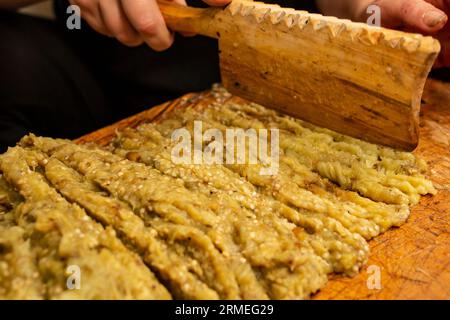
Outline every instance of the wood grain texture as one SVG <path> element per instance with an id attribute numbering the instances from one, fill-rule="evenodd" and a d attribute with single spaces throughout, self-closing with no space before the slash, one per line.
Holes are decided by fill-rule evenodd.
<path id="1" fill-rule="evenodd" d="M 421 138 L 415 153 L 427 161 L 429 166 L 429 177 L 438 189 L 438 195 L 423 197 L 419 205 L 415 206 L 407 223 L 401 227 L 389 231 L 370 242 L 371 252 L 369 261 L 360 274 L 353 278 L 333 276 L 328 285 L 315 295 L 314 299 L 450 299 L 450 85 L 429 79 L 424 94 L 420 128 Z M 115 135 L 116 131 L 126 127 L 134 127 L 143 122 L 156 121 L 174 108 L 197 104 L 207 105 L 213 98 L 208 92 L 200 94 L 189 94 L 181 98 L 154 108 L 85 136 L 77 140 L 80 143 L 92 142 L 104 145 L 108 144 Z M 381 268 L 381 290 L 370 290 L 367 286 L 368 275 L 367 266 L 375 265 Z"/>
<path id="2" fill-rule="evenodd" d="M 249 1 L 232 2 L 231 6 L 241 6 L 229 27 L 222 32 L 219 41 L 222 83 L 231 93 L 290 115 L 338 132 L 373 142 L 411 151 L 416 147 L 418 142 L 420 98 L 428 74 L 439 51 L 439 43 L 434 39 L 387 29 L 370 27 L 365 24 L 281 8 L 267 12 L 268 5 Z M 390 45 L 388 39 L 416 44 L 407 49 L 398 44 Z"/>

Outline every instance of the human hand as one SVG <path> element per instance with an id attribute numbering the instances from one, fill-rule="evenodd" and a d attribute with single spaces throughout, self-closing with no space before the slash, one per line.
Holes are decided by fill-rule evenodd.
<path id="1" fill-rule="evenodd" d="M 174 39 L 173 33 L 167 27 L 160 11 L 156 0 L 69 0 L 71 4 L 79 6 L 81 11 L 82 18 L 95 30 L 101 34 L 115 38 L 122 43 L 128 46 L 137 46 L 145 43 L 156 51 L 162 51 L 169 48 L 172 44 Z M 207 4 L 219 6 L 229 3 L 232 0 L 204 0 Z M 185 0 L 171 0 L 179 4 L 186 5 Z"/>

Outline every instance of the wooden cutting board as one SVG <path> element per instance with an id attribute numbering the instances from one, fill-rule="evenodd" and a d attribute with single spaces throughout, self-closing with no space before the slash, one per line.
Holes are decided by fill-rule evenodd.
<path id="1" fill-rule="evenodd" d="M 423 197 L 419 205 L 415 206 L 407 223 L 400 228 L 392 229 L 370 242 L 371 252 L 369 261 L 360 274 L 353 278 L 347 278 L 340 276 L 333 276 L 327 286 L 314 296 L 315 299 L 450 299 L 450 84 L 429 80 L 424 93 L 421 120 L 421 137 L 419 146 L 415 153 L 429 163 L 429 176 L 439 191 L 437 195 Z M 108 144 L 115 135 L 117 130 L 127 127 L 134 127 L 143 122 L 154 121 L 173 108 L 212 101 L 213 97 L 207 93 L 189 94 L 178 99 L 153 108 L 87 135 L 76 141 L 80 143 L 93 142 L 102 145 Z M 370 277 L 375 275 L 373 270 L 380 270 L 381 289 L 369 289 L 367 284 Z"/>

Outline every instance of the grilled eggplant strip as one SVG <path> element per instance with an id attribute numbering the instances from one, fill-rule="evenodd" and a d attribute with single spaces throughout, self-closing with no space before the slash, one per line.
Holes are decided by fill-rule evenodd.
<path id="1" fill-rule="evenodd" d="M 29 240 L 25 239 L 25 230 L 17 226 L 9 226 L 11 227 L 0 226 L 0 300 L 29 300 L 44 299 L 44 285 L 38 271 L 36 263 L 36 258 L 30 247 Z"/>
<path id="2" fill-rule="evenodd" d="M 121 134 L 120 138 L 116 141 L 116 145 L 125 147 L 134 151 L 130 151 L 115 148 L 117 152 L 134 157 L 145 163 L 152 164 L 164 173 L 177 177 L 183 176 L 189 182 L 189 186 L 198 185 L 196 189 L 203 190 L 208 193 L 215 194 L 221 198 L 230 198 L 237 202 L 243 207 L 255 213 L 257 219 L 265 225 L 270 225 L 275 229 L 280 229 L 283 220 L 279 213 L 283 211 L 294 211 L 287 208 L 280 210 L 280 204 L 276 204 L 274 200 L 261 194 L 250 184 L 235 173 L 221 166 L 208 166 L 208 171 L 202 170 L 200 166 L 174 165 L 166 149 L 169 145 L 168 140 L 160 136 L 153 141 L 163 143 L 159 147 L 147 139 L 153 136 L 157 136 L 158 132 L 150 125 L 144 125 L 135 131 L 127 130 Z M 367 256 L 367 244 L 360 238 L 360 246 L 355 250 L 351 248 L 345 251 L 355 252 L 355 260 L 349 261 L 347 254 L 341 255 L 347 267 L 339 266 L 338 260 L 334 259 L 332 255 L 324 256 L 328 251 L 318 245 L 317 237 L 306 234 L 306 240 L 313 242 L 318 253 L 332 263 L 336 272 L 345 270 L 349 273 L 355 272 L 354 264 L 362 265 Z M 284 227 L 286 231 L 281 237 L 291 239 L 293 227 Z M 314 222 L 302 222 L 300 224 L 310 230 Z M 295 233 L 301 238 L 302 228 L 297 228 Z M 140 147 L 142 151 L 135 151 Z M 318 226 L 315 230 L 321 230 Z M 232 202 L 228 199 L 227 204 Z M 295 212 L 294 217 L 299 215 Z"/>
<path id="3" fill-rule="evenodd" d="M 371 238 L 390 227 L 401 225 L 407 218 L 409 214 L 409 209 L 407 205 L 393 205 L 389 206 L 385 204 L 373 202 L 370 206 L 370 211 L 363 207 L 348 200 L 357 198 L 355 194 L 351 196 L 345 196 L 345 192 L 336 188 L 330 188 L 331 184 L 313 172 L 307 167 L 299 163 L 298 159 L 288 156 L 289 152 L 280 155 L 280 162 L 279 179 L 283 180 L 283 186 L 277 190 L 271 190 L 277 193 L 281 200 L 304 209 L 316 211 L 323 214 L 325 212 L 333 218 L 338 219 L 341 223 L 352 231 L 357 232 L 367 239 Z M 209 110 L 202 112 L 197 112 L 194 110 L 188 110 L 179 115 L 188 120 L 188 125 L 192 123 L 193 119 L 201 119 L 205 122 L 209 122 L 208 127 L 216 127 L 220 129 L 226 129 L 225 124 L 233 124 L 233 121 L 246 121 L 241 119 L 235 120 L 235 117 L 218 117 L 219 111 L 210 114 Z M 258 177 L 253 173 L 254 179 L 262 180 L 259 182 L 267 186 L 270 184 L 270 177 Z M 369 204 L 367 201 L 357 201 L 361 203 Z M 318 195 L 307 196 L 311 192 Z M 261 127 L 261 124 L 256 124 L 255 128 Z M 309 197 L 310 201 L 303 201 Z M 329 191 L 335 190 L 334 194 Z M 302 178 L 306 178 L 305 182 Z M 263 179 L 267 180 L 265 183 Z"/>
<path id="4" fill-rule="evenodd" d="M 170 150 L 170 141 L 160 135 L 153 125 L 145 124 L 134 130 L 129 129 L 122 132 L 115 143 L 116 147 L 115 151 L 121 154 L 154 166 L 164 173 L 177 178 L 181 177 L 190 182 L 186 185 L 216 196 L 220 198 L 227 198 L 228 205 L 233 202 L 229 198 L 248 210 L 255 212 L 257 219 L 265 225 L 271 225 L 279 229 L 280 222 L 284 220 L 278 213 L 283 212 L 289 213 L 289 219 L 304 227 L 307 226 L 307 230 L 312 230 L 311 225 L 318 225 L 310 220 L 306 222 L 298 219 L 299 214 L 287 208 L 280 210 L 280 204 L 276 205 L 273 199 L 260 193 L 248 182 L 235 173 L 222 166 L 208 166 L 208 171 L 202 170 L 201 166 L 182 165 L 173 163 L 167 150 Z M 337 238 L 329 233 L 322 237 L 322 241 L 317 240 L 325 233 L 320 226 L 313 229 L 318 231 L 319 238 L 308 234 L 304 237 L 307 241 L 311 241 L 318 253 L 333 265 L 334 271 L 351 273 L 355 273 L 355 263 L 358 267 L 366 261 L 368 249 L 367 245 L 361 237 L 355 241 L 354 236 L 325 217 L 325 224 L 335 228 L 339 228 L 339 233 L 347 236 L 347 241 L 353 244 L 349 246 L 343 242 L 341 251 L 345 254 L 332 253 L 328 252 L 336 251 L 332 244 Z M 289 231 L 283 234 L 282 238 L 292 238 L 292 226 Z M 330 242 L 330 251 L 323 248 L 323 242 Z M 303 228 L 296 228 L 296 232 L 299 237 Z M 321 247 L 317 244 L 322 242 Z M 352 255 L 354 259 L 349 259 Z M 340 259 L 345 265 L 341 264 Z M 160 143 L 159 147 L 156 143 Z M 118 148 L 123 147 L 127 149 Z"/>
<path id="5" fill-rule="evenodd" d="M 203 236 L 203 241 L 199 240 L 202 236 L 214 223 L 217 217 L 209 211 L 198 208 L 178 182 L 178 186 L 159 174 L 156 170 L 141 170 L 134 166 L 129 169 L 126 165 L 127 161 L 111 154 L 106 155 L 100 151 L 94 151 L 62 141 L 60 147 L 55 149 L 54 156 L 85 175 L 87 179 L 94 181 L 115 197 L 131 204 L 134 210 L 144 217 L 148 213 L 155 218 L 159 217 L 153 213 L 155 212 L 172 223 L 187 222 L 186 227 L 199 230 L 192 233 L 193 240 L 198 240 L 191 243 L 197 249 L 203 251 L 203 254 L 210 257 L 209 261 L 213 270 L 208 271 L 205 264 L 205 275 L 210 275 L 208 281 L 211 287 L 221 290 L 219 298 L 236 299 L 240 297 L 234 273 L 229 270 L 229 265 L 207 236 Z M 37 147 L 42 141 L 43 150 L 51 150 L 45 147 L 48 138 L 35 138 Z M 54 142 L 49 142 L 48 147 L 54 147 Z"/>
<path id="6" fill-rule="evenodd" d="M 78 164 L 82 164 L 78 168 L 85 167 L 89 167 L 88 171 L 83 172 L 86 176 L 90 176 L 89 172 L 93 173 L 98 178 L 93 179 L 116 196 L 127 201 L 132 198 L 137 202 L 146 201 L 153 198 L 154 203 L 151 208 L 158 211 L 157 203 L 161 202 L 162 196 L 155 199 L 152 193 L 162 191 L 162 187 L 168 177 L 162 176 L 165 180 L 158 179 L 161 175 L 155 170 L 141 165 L 125 161 L 121 161 L 117 163 L 113 163 L 105 170 L 99 162 L 97 167 L 91 157 L 95 154 L 89 155 L 81 152 L 76 152 L 69 156 L 69 161 L 77 157 Z M 203 199 L 195 194 L 181 187 L 174 189 L 174 179 L 170 178 L 170 186 L 171 192 L 170 197 L 176 196 L 175 202 L 186 199 L 193 199 L 191 207 L 185 205 L 190 201 L 185 201 L 183 207 L 178 209 L 191 209 L 189 215 L 196 224 L 202 224 L 204 228 L 210 229 L 219 228 L 227 225 L 232 217 L 225 215 L 221 216 L 210 214 L 211 217 L 216 217 L 216 222 L 212 219 L 205 220 L 204 208 L 207 208 L 212 214 L 216 209 L 218 215 L 220 212 L 220 206 L 210 199 Z M 255 239 L 249 239 L 248 232 L 243 232 L 239 240 L 252 250 L 244 250 L 243 253 L 249 260 L 251 264 L 255 263 L 271 272 L 277 266 L 265 265 L 269 262 L 275 262 L 268 256 L 260 253 L 261 251 L 253 249 Z M 285 256 L 286 261 L 293 273 L 298 273 L 298 281 L 306 275 L 303 266 L 295 267 L 296 255 L 287 251 L 280 254 L 280 250 L 277 251 L 279 257 Z M 287 287 L 292 286 L 291 293 L 302 292 L 313 292 L 320 287 L 302 290 L 297 289 L 298 284 L 290 281 L 282 284 Z M 325 273 L 322 272 L 323 267 L 319 257 L 311 256 L 312 263 L 317 264 L 316 273 L 319 273 L 323 280 L 326 281 Z M 271 284 L 267 285 L 268 294 L 273 298 L 286 298 L 277 296 L 270 295 Z M 134 190 L 132 186 L 138 186 L 143 184 L 143 187 Z M 130 185 L 130 190 L 120 187 L 124 185 Z M 82 165 L 83 161 L 89 161 L 89 166 Z M 61 154 L 61 158 L 67 157 L 68 153 Z M 159 185 L 159 190 L 155 189 L 154 185 Z M 277 279 L 277 282 L 281 282 L 285 279 Z M 249 235 L 256 234 L 257 229 Z M 229 270 L 227 274 L 233 274 Z M 243 243 L 244 239 L 249 241 Z M 299 296 L 300 299 L 306 296 Z M 164 199 L 169 199 L 167 195 Z"/>
<path id="7" fill-rule="evenodd" d="M 69 159 L 70 164 L 94 181 L 107 190 L 115 197 L 141 208 L 147 208 L 144 214 L 156 212 L 163 218 L 173 222 L 178 222 L 177 216 L 182 216 L 189 225 L 184 226 L 196 229 L 197 238 L 203 234 L 207 234 L 213 225 L 218 224 L 218 219 L 210 210 L 201 207 L 201 203 L 185 190 L 180 183 L 176 183 L 162 176 L 156 170 L 149 170 L 143 166 L 127 166 L 127 160 L 112 163 L 107 168 L 102 161 L 96 160 L 95 154 L 83 152 L 76 152 L 71 155 Z M 214 270 L 209 273 L 216 276 L 209 279 L 211 284 L 217 288 L 221 287 L 230 292 L 223 292 L 222 298 L 239 298 L 239 292 L 234 273 L 230 271 L 230 267 L 226 260 L 222 257 L 209 238 L 204 235 L 203 240 L 192 244 L 203 244 L 197 247 L 205 255 L 210 256 Z M 90 161 L 89 168 L 82 163 L 86 160 Z"/>
<path id="8" fill-rule="evenodd" d="M 3 176 L 0 176 L 0 227 L 11 227 L 16 225 L 14 215 L 15 208 L 22 202 L 23 202 L 23 198 L 14 190 L 12 188 L 6 181 Z"/>
<path id="9" fill-rule="evenodd" d="M 297 207 L 292 208 L 295 204 L 290 198 L 287 202 L 285 197 L 288 192 L 282 193 L 277 187 L 275 190 L 271 189 L 272 183 L 268 184 L 266 179 L 259 175 L 259 168 L 254 166 L 238 165 L 230 165 L 229 168 L 245 177 L 250 182 L 256 186 L 260 187 L 264 193 L 273 195 L 278 200 L 295 210 L 283 210 L 279 214 L 289 214 L 284 217 L 301 228 L 304 228 L 314 235 L 310 240 L 313 244 L 313 248 L 333 266 L 335 272 L 341 272 L 349 274 L 354 274 L 366 262 L 368 254 L 368 246 L 364 239 L 359 234 L 351 232 L 342 225 L 338 220 L 321 213 L 308 211 Z"/>
<path id="10" fill-rule="evenodd" d="M 398 169 L 406 166 L 404 162 L 397 163 L 393 158 L 383 161 L 383 155 L 389 155 L 388 149 L 366 143 L 356 145 L 351 142 L 358 139 L 346 138 L 341 135 L 332 135 L 322 130 L 313 130 L 301 126 L 301 122 L 285 116 L 280 116 L 273 112 L 268 116 L 258 116 L 246 113 L 245 108 L 240 105 L 227 104 L 218 108 L 211 108 L 206 111 L 216 117 L 220 114 L 220 119 L 231 122 L 235 126 L 246 128 L 271 127 L 280 129 L 280 146 L 286 151 L 291 151 L 301 163 L 308 165 L 314 170 L 345 188 L 357 191 L 374 200 L 397 204 L 416 204 L 420 198 L 420 194 L 435 193 L 436 191 L 431 183 L 418 173 L 411 177 L 407 177 L 404 170 Z M 414 160 L 413 155 L 393 151 L 390 155 L 402 159 L 407 158 L 406 165 L 410 167 L 417 168 L 411 172 L 421 172 L 423 164 L 418 160 Z M 374 151 L 374 148 L 384 150 L 384 152 Z"/>
<path id="11" fill-rule="evenodd" d="M 406 222 L 410 212 L 408 205 L 391 205 L 380 202 L 375 202 L 372 200 L 365 198 L 354 192 L 343 190 L 326 180 L 322 179 L 302 165 L 300 165 L 296 159 L 286 157 L 282 159 L 288 167 L 284 166 L 286 172 L 290 172 L 286 176 L 290 176 L 292 181 L 299 187 L 310 191 L 319 197 L 326 200 L 331 205 L 339 205 L 341 213 L 343 211 L 355 217 L 366 219 L 373 223 L 364 230 L 352 230 L 350 226 L 346 225 L 347 228 L 360 234 L 369 239 L 379 234 L 384 232 L 392 226 L 399 226 Z"/>
<path id="12" fill-rule="evenodd" d="M 142 212 L 148 211 L 149 215 L 156 213 L 175 223 L 186 223 L 192 226 L 201 228 L 205 226 L 213 225 L 217 217 L 207 206 L 202 208 L 202 203 L 194 197 L 188 196 L 182 182 L 162 175 L 156 170 L 148 168 L 142 165 L 132 164 L 120 157 L 99 149 L 91 150 L 78 146 L 67 140 L 59 140 L 41 137 L 35 137 L 31 135 L 22 140 L 23 146 L 31 145 L 46 153 L 54 156 L 83 174 L 90 180 L 94 181 L 112 194 L 130 204 L 135 211 Z M 117 175 L 110 174 L 114 171 Z"/>
<path id="13" fill-rule="evenodd" d="M 81 208 L 68 202 L 49 186 L 41 174 L 32 170 L 37 167 L 38 163 L 43 158 L 34 152 L 15 147 L 8 150 L 0 159 L 0 167 L 7 181 L 17 189 L 26 201 L 16 209 L 17 222 L 25 231 L 25 235 L 30 241 L 32 253 L 36 256 L 38 269 L 46 288 L 45 298 L 56 299 L 91 299 L 100 298 L 109 299 L 118 298 L 141 299 L 169 299 L 170 295 L 145 266 L 138 256 L 132 253 L 116 238 L 113 229 L 104 229 L 98 224 L 91 220 Z M 67 271 L 69 266 L 77 266 L 81 272 L 81 286 L 79 290 L 70 290 L 67 286 Z"/>
<path id="14" fill-rule="evenodd" d="M 308 129 L 298 130 L 296 136 L 283 129 L 284 120 L 274 123 L 269 121 L 265 123 L 259 120 L 263 117 L 255 118 L 249 117 L 238 108 L 241 106 L 234 106 L 237 111 L 233 110 L 233 104 L 228 104 L 220 107 L 220 109 L 214 108 L 209 108 L 201 113 L 201 115 L 205 121 L 216 122 L 213 126 L 217 126 L 217 123 L 232 127 L 260 129 L 265 128 L 275 128 L 280 129 L 280 147 L 284 154 L 289 157 L 295 157 L 300 163 L 317 172 L 323 177 L 327 178 L 337 183 L 343 188 L 357 191 L 368 197 L 378 201 L 396 204 L 408 204 L 409 198 L 399 190 L 394 188 L 384 186 L 380 183 L 375 170 L 368 170 L 355 161 L 354 166 L 350 166 L 352 158 L 346 154 L 333 154 L 333 151 L 326 148 L 318 150 L 318 146 L 323 146 L 323 144 L 333 139 L 331 137 L 323 134 L 314 133 L 307 135 Z M 185 112 L 184 117 L 189 112 Z"/>
<path id="15" fill-rule="evenodd" d="M 301 120 L 278 114 L 272 110 L 263 107 L 254 103 L 238 105 L 229 104 L 230 108 L 247 114 L 252 117 L 257 118 L 274 119 L 274 122 L 280 123 L 281 127 L 296 135 L 309 134 L 316 134 L 319 139 L 324 138 L 323 134 L 333 137 L 327 140 L 329 143 L 328 147 L 334 150 L 343 152 L 365 159 L 365 166 L 388 172 L 390 171 L 397 174 L 418 175 L 426 170 L 426 163 L 422 160 L 416 157 L 411 153 L 401 151 L 377 145 L 337 133 L 329 129 L 321 128 Z"/>
<path id="16" fill-rule="evenodd" d="M 127 161 L 111 162 L 107 168 L 101 160 L 102 155 L 95 152 L 87 152 L 74 144 L 67 144 L 56 151 L 53 155 L 98 183 L 116 197 L 141 207 L 146 207 L 148 203 L 154 210 L 158 210 L 157 203 L 176 203 L 178 209 L 191 210 L 187 215 L 194 221 L 193 225 L 203 225 L 206 234 L 210 235 L 210 231 L 220 230 L 221 227 L 227 225 L 227 221 L 231 220 L 229 215 L 220 216 L 220 211 L 217 203 L 185 189 L 181 182 L 178 186 L 176 180 L 162 175 L 155 170 L 142 165 Z M 286 291 L 274 290 L 271 282 L 267 286 L 271 298 L 287 298 L 276 294 L 290 290 L 291 294 L 302 293 L 310 294 L 321 287 L 315 287 L 299 289 L 302 284 L 301 279 L 307 276 L 310 268 L 308 264 L 313 264 L 317 279 L 321 279 L 323 285 L 326 281 L 326 263 L 311 252 L 289 250 L 285 252 L 278 250 L 277 259 L 273 260 L 258 252 L 254 247 L 263 243 L 265 239 L 252 239 L 257 232 L 242 232 L 238 240 L 247 247 L 243 250 L 244 256 L 249 259 L 250 263 L 257 263 L 259 268 L 263 269 L 263 281 L 271 278 L 264 277 L 264 273 L 271 274 L 279 269 L 287 268 L 291 274 L 297 274 L 297 277 L 290 277 L 287 273 L 285 278 L 277 278 L 276 285 L 293 289 Z M 165 181 L 170 181 L 170 194 L 165 191 L 166 197 L 158 195 L 164 188 Z M 211 212 L 209 220 L 205 218 L 205 209 Z M 182 207 L 178 205 L 179 199 L 187 200 Z M 158 185 L 160 190 L 156 190 L 154 185 Z M 254 253 L 247 257 L 246 252 Z M 34 145 L 39 145 L 43 140 L 39 141 Z M 226 274 L 232 274 L 229 270 Z M 153 203 L 148 202 L 150 198 Z M 304 259 L 309 260 L 307 264 Z M 303 298 L 308 296 L 297 296 Z M 124 188 L 125 184 L 128 188 Z M 186 204 L 190 204 L 189 208 Z"/>
<path id="17" fill-rule="evenodd" d="M 24 229 L 16 225 L 15 218 L 15 210 L 19 206 L 23 199 L 6 181 L 3 176 L 0 176 L 0 299 L 15 300 L 29 300 L 44 299 L 44 286 L 38 272 L 36 264 L 36 258 L 30 248 L 30 242 L 26 238 Z"/>
<path id="18" fill-rule="evenodd" d="M 283 217 L 301 227 L 298 229 L 314 230 L 315 236 L 306 238 L 313 242 L 313 246 L 317 253 L 332 264 L 334 271 L 339 272 L 344 272 L 348 274 L 354 274 L 366 261 L 368 254 L 368 245 L 359 235 L 351 232 L 344 228 L 340 223 L 329 217 L 323 214 L 301 210 L 289 210 L 285 209 L 278 212 L 281 214 L 289 214 Z M 282 202 L 286 199 L 276 190 L 270 189 L 274 183 L 269 176 L 261 176 L 259 173 L 260 167 L 256 165 L 229 165 L 227 167 L 240 175 L 251 183 L 265 192 L 266 196 L 273 195 Z M 337 241 L 341 252 L 338 252 L 334 246 Z M 324 225 L 331 229 L 322 228 Z M 170 128 L 166 124 L 166 129 Z M 211 127 L 216 124 L 210 124 Z M 159 129 L 159 125 L 155 127 Z M 211 169 L 211 165 L 207 168 Z M 237 197 L 241 197 L 240 193 Z"/>
<path id="19" fill-rule="evenodd" d="M 50 159 L 45 167 L 45 175 L 54 186 L 67 198 L 83 207 L 92 216 L 103 223 L 111 226 L 127 239 L 138 251 L 142 252 L 143 260 L 151 266 L 166 282 L 176 297 L 183 299 L 218 299 L 218 294 L 190 272 L 189 266 L 184 264 L 182 258 L 170 250 L 170 247 L 158 238 L 158 233 L 152 226 L 145 226 L 144 222 L 130 210 L 126 204 L 118 200 L 104 196 L 93 190 L 88 183 L 76 172 L 55 159 Z"/>
<path id="20" fill-rule="evenodd" d="M 6 181 L 2 175 L 0 175 L 0 215 L 2 212 L 4 213 L 12 211 L 19 204 L 23 201 L 23 198 L 14 190 L 11 187 Z"/>
<path id="21" fill-rule="evenodd" d="M 224 206 L 233 207 L 245 203 L 245 198 L 252 200 L 243 207 L 235 211 L 234 216 L 245 215 L 254 215 L 254 211 L 262 211 L 260 214 L 255 215 L 255 218 L 263 224 L 259 227 L 259 231 L 255 230 L 255 234 L 261 233 L 264 240 L 253 248 L 257 248 L 250 256 L 255 257 L 259 257 L 259 251 L 264 252 L 265 256 L 275 256 L 275 253 L 271 255 L 267 255 L 267 251 L 261 250 L 262 246 L 269 241 L 270 237 L 268 231 L 265 235 L 262 231 L 268 225 L 272 232 L 275 230 L 279 231 L 282 229 L 284 233 L 278 236 L 284 239 L 288 239 L 289 242 L 294 243 L 298 241 L 292 231 L 295 226 L 290 225 L 286 228 L 287 222 L 283 223 L 284 219 L 280 219 L 274 214 L 264 209 L 265 204 L 261 203 L 261 198 L 257 197 L 254 188 L 243 180 L 239 180 L 237 175 L 222 167 L 208 166 L 207 172 L 198 166 L 180 165 L 175 165 L 170 160 L 170 156 L 167 152 L 168 145 L 163 143 L 167 142 L 150 124 L 137 129 L 138 133 L 133 130 L 127 130 L 121 134 L 121 138 L 115 143 L 117 147 L 122 145 L 135 151 L 129 152 L 123 149 L 116 149 L 116 151 L 132 158 L 135 157 L 141 161 L 150 165 L 153 165 L 162 172 L 177 178 L 182 178 L 189 183 L 186 184 L 190 190 L 203 192 L 209 195 L 211 200 L 217 197 L 217 201 L 224 200 Z M 228 191 L 239 191 L 242 187 L 252 194 L 253 197 L 243 197 L 243 194 L 236 194 L 236 198 L 233 198 Z M 240 217 L 237 222 L 241 224 L 247 219 Z M 150 140 L 162 144 L 159 147 Z M 244 207 L 253 207 L 253 212 Z M 136 151 L 136 148 L 141 148 L 142 152 Z M 127 134 L 132 137 L 125 138 Z M 261 262 L 265 257 L 260 257 Z M 250 230 L 247 226 L 244 230 Z M 266 275 L 267 279 L 272 276 Z M 256 208 L 258 203 L 262 204 Z M 307 242 L 302 243 L 303 247 Z"/>
<path id="22" fill-rule="evenodd" d="M 282 237 L 294 242 L 291 238 L 295 235 L 305 243 L 311 243 L 318 254 L 327 259 L 333 266 L 335 271 L 355 273 L 355 264 L 359 266 L 366 260 L 368 250 L 366 243 L 360 238 L 360 245 L 357 250 L 351 248 L 345 249 L 345 243 L 340 249 L 340 254 L 328 253 L 336 249 L 330 240 L 329 245 L 330 251 L 323 247 L 323 243 L 331 236 L 334 242 L 337 238 L 320 227 L 315 228 L 319 233 L 319 237 L 308 234 L 301 228 L 296 228 L 294 234 L 292 230 L 295 226 L 287 228 L 279 214 L 282 210 L 274 205 L 274 201 L 258 193 L 253 186 L 234 173 L 221 166 L 208 166 L 208 171 L 202 170 L 200 166 L 174 165 L 170 160 L 170 156 L 167 152 L 168 141 L 162 141 L 166 138 L 159 137 L 155 140 L 163 144 L 159 147 L 144 137 L 157 135 L 151 125 L 146 125 L 136 129 L 139 133 L 127 129 L 116 142 L 116 146 L 123 146 L 135 151 L 130 151 L 115 148 L 117 152 L 130 155 L 140 161 L 153 165 L 163 172 L 176 177 L 182 176 L 189 181 L 188 185 L 212 194 L 227 201 L 228 207 L 232 202 L 229 198 L 237 202 L 243 207 L 255 213 L 255 217 L 266 226 L 270 226 L 274 230 L 284 229 Z M 303 226 L 307 225 L 309 231 L 314 223 L 309 222 L 302 222 Z M 355 260 L 350 260 L 348 251 L 354 253 Z M 340 266 L 339 260 L 344 262 L 346 266 Z M 341 232 L 353 236 L 341 228 Z M 349 241 L 355 241 L 352 236 Z M 140 147 L 143 151 L 136 151 Z M 290 208 L 284 208 L 285 212 Z M 324 237 L 320 236 L 326 233 Z"/>
<path id="23" fill-rule="evenodd" d="M 221 251 L 222 255 L 226 260 L 229 265 L 230 270 L 234 275 L 239 288 L 241 298 L 246 299 L 269 299 L 265 290 L 258 281 L 249 263 L 242 256 L 233 242 L 227 237 L 211 230 L 208 235 L 215 244 L 221 244 Z M 191 253 L 196 263 L 204 264 L 214 257 L 208 256 L 199 251 L 192 250 L 194 246 L 210 245 L 209 239 L 205 238 L 205 234 L 199 233 L 195 228 L 179 225 L 170 224 L 162 222 L 155 222 L 155 228 L 160 233 L 165 236 L 167 242 L 172 243 L 176 241 L 180 243 L 180 249 Z M 213 250 L 205 250 L 205 252 L 213 252 Z"/>

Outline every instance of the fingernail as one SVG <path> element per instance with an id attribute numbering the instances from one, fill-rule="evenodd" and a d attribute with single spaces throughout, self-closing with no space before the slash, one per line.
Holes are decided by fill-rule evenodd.
<path id="1" fill-rule="evenodd" d="M 446 22 L 447 18 L 447 16 L 439 11 L 432 10 L 427 12 L 426 12 L 423 17 L 423 20 L 426 25 L 431 28 L 432 28 L 445 22 Z"/>

